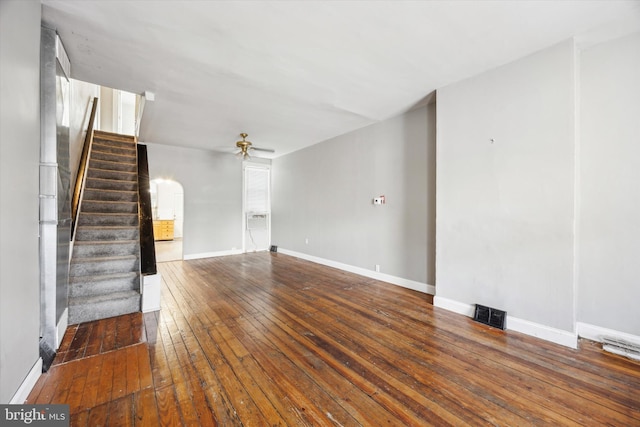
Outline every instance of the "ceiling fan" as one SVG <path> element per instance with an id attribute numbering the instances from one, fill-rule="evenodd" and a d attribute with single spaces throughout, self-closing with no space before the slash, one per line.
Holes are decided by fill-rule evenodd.
<path id="1" fill-rule="evenodd" d="M 237 141 L 236 146 L 241 150 L 235 155 L 239 158 L 244 159 L 242 160 L 250 159 L 249 151 L 260 151 L 274 153 L 276 150 L 266 148 L 262 148 L 254 147 L 251 142 L 246 140 L 246 138 L 249 135 L 245 133 L 241 133 L 242 141 Z"/>

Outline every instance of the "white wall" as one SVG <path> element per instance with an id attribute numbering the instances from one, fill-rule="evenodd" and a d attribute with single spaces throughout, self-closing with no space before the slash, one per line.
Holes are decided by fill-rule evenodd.
<path id="1" fill-rule="evenodd" d="M 382 273 L 422 283 L 433 285 L 434 269 L 433 249 L 435 236 L 430 232 L 429 223 L 436 223 L 433 215 L 435 164 L 435 109 L 429 105 L 402 115 L 332 139 L 274 160 L 272 170 L 272 244 L 288 250 L 372 271 L 379 265 Z M 386 205 L 374 206 L 371 199 L 381 195 L 386 195 Z"/>
<path id="2" fill-rule="evenodd" d="M 100 87 L 99 104 L 99 125 L 96 129 L 109 132 L 117 132 L 113 124 L 117 122 L 117 117 L 114 116 L 114 104 L 116 100 L 113 89 L 105 87 Z"/>
<path id="3" fill-rule="evenodd" d="M 578 321 L 640 336 L 640 204 L 640 32 L 636 34 L 592 47 L 581 53 L 581 88 L 580 101 L 581 126 L 580 167 L 579 256 Z"/>
<path id="4" fill-rule="evenodd" d="M 437 99 L 437 205 L 436 296 L 465 304 L 478 303 L 506 310 L 510 316 L 564 331 L 574 331 L 573 238 L 574 200 L 574 110 L 575 59 L 573 42 L 567 41 L 525 58 L 438 90 Z"/>
<path id="5" fill-rule="evenodd" d="M 71 106 L 69 131 L 70 142 L 69 152 L 70 158 L 69 162 L 71 177 L 71 191 L 73 195 L 74 188 L 83 146 L 86 135 L 86 131 L 89 123 L 91 106 L 94 97 L 100 97 L 100 87 L 93 84 L 77 80 L 71 79 L 71 86 L 70 90 L 71 94 L 70 99 Z"/>
<path id="6" fill-rule="evenodd" d="M 40 304 L 39 297 L 38 216 L 40 129 L 40 46 L 41 7 L 40 2 L 10 1 L 3 0 L 0 4 L 0 91 L 2 95 L 0 103 L 0 380 L 0 403 L 8 403 L 39 359 L 39 332 Z"/>
<path id="7" fill-rule="evenodd" d="M 150 179 L 171 179 L 180 183 L 184 191 L 184 208 L 183 253 L 187 257 L 242 249 L 242 163 L 233 155 L 193 149 L 175 147 L 149 143 L 147 145 Z"/>

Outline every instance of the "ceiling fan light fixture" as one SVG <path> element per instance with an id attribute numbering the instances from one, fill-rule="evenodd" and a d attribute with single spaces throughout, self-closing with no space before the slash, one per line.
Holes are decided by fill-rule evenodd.
<path id="1" fill-rule="evenodd" d="M 235 155 L 240 159 L 245 160 L 251 159 L 251 156 L 249 154 L 249 150 L 263 151 L 268 152 L 275 152 L 271 149 L 259 148 L 253 147 L 251 142 L 246 140 L 246 138 L 249 135 L 245 133 L 241 133 L 242 141 L 237 141 L 235 146 L 241 150 Z"/>
<path id="2" fill-rule="evenodd" d="M 243 150 L 235 154 L 238 159 L 244 160 L 248 160 L 251 159 L 251 158 L 248 152 Z"/>

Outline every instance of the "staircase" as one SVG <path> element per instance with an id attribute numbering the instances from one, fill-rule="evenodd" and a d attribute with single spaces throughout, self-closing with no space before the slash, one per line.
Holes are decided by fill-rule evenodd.
<path id="1" fill-rule="evenodd" d="M 134 137 L 99 131 L 95 131 L 89 161 L 85 186 L 81 202 L 69 272 L 69 325 L 140 311 L 141 306 L 140 281 L 140 254 L 138 200 L 137 151 Z"/>

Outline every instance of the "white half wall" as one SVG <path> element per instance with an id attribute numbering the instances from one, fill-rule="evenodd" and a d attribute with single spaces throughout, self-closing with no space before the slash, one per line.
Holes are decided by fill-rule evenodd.
<path id="1" fill-rule="evenodd" d="M 581 134 L 579 255 L 578 320 L 583 323 L 640 336 L 640 81 L 640 32 L 636 34 L 594 46 L 581 52 Z"/>
<path id="2" fill-rule="evenodd" d="M 522 59 L 438 90 L 437 99 L 437 167 L 436 296 L 465 306 L 477 303 L 504 310 L 512 317 L 562 331 L 574 332 L 573 229 L 574 214 L 575 84 L 575 53 L 573 41 L 567 41 Z"/>
<path id="3" fill-rule="evenodd" d="M 432 285 L 435 275 L 435 107 L 430 105 L 272 160 L 272 244 L 296 253 L 374 272 L 379 265 L 379 273 L 420 283 Z M 373 205 L 373 197 L 386 196 L 386 205 Z"/>

